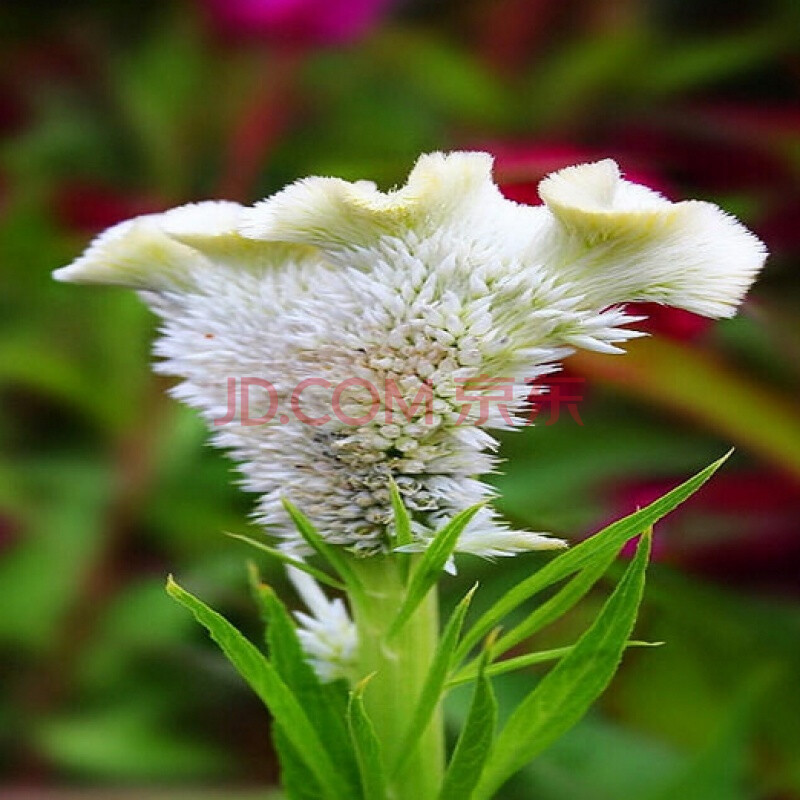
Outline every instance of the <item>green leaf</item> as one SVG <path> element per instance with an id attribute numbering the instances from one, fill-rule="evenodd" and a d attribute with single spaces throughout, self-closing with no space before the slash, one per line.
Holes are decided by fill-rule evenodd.
<path id="1" fill-rule="evenodd" d="M 391 773 L 394 777 L 401 771 L 414 751 L 415 746 L 426 729 L 438 705 L 441 701 L 446 679 L 452 663 L 452 659 L 465 617 L 474 594 L 478 587 L 477 582 L 464 596 L 453 611 L 443 632 L 434 658 L 429 668 L 412 717 L 403 739 L 403 745 L 399 748 L 400 756 L 392 767 Z"/>
<path id="2" fill-rule="evenodd" d="M 439 796 L 439 800 L 467 800 L 471 797 L 489 755 L 497 721 L 497 703 L 486 670 L 489 658 L 488 646 L 481 660 L 475 689 L 469 712 L 447 769 Z"/>
<path id="3" fill-rule="evenodd" d="M 358 770 L 353 750 L 350 744 L 345 720 L 346 696 L 338 683 L 323 684 L 307 661 L 296 631 L 296 627 L 288 611 L 271 587 L 261 582 L 255 567 L 251 565 L 249 573 L 251 585 L 265 618 L 270 659 L 280 677 L 316 726 L 320 740 L 328 752 L 333 762 L 341 767 L 345 777 L 351 785 L 351 795 L 355 797 L 359 785 Z"/>
<path id="4" fill-rule="evenodd" d="M 282 728 L 291 744 L 323 789 L 323 797 L 335 800 L 348 796 L 349 787 L 331 760 L 303 708 L 272 665 L 260 651 L 223 617 L 181 587 L 170 577 L 167 584 L 167 592 L 177 601 L 186 607 L 207 630 L 229 660 L 269 709 L 278 725 Z"/>
<path id="5" fill-rule="evenodd" d="M 324 795 L 318 783 L 311 774 L 295 748 L 282 728 L 277 724 L 273 726 L 272 737 L 280 765 L 280 785 L 285 792 L 289 800 L 317 800 Z"/>
<path id="6" fill-rule="evenodd" d="M 552 597 L 534 610 L 528 617 L 499 639 L 493 646 L 490 654 L 492 659 L 496 659 L 526 638 L 534 634 L 563 615 L 579 601 L 604 574 L 616 557 L 617 551 L 610 551 L 603 557 L 589 564 Z M 476 667 L 480 655 L 471 664 L 472 671 L 476 673 Z"/>
<path id="7" fill-rule="evenodd" d="M 409 515 L 401 496 L 393 480 L 390 485 L 391 500 L 393 509 L 396 533 L 396 546 L 400 547 L 412 544 L 411 521 Z"/>
<path id="8" fill-rule="evenodd" d="M 390 487 L 391 499 L 393 510 L 395 526 L 395 547 L 403 547 L 412 544 L 412 537 L 411 520 L 402 498 L 394 481 L 390 481 Z M 408 554 L 402 553 L 394 553 L 400 563 L 404 582 L 407 582 L 410 565 L 410 558 Z"/>
<path id="9" fill-rule="evenodd" d="M 480 509 L 484 507 L 484 503 L 479 503 L 459 513 L 436 533 L 433 540 L 425 551 L 411 577 L 408 591 L 399 611 L 388 632 L 387 637 L 389 640 L 398 633 L 437 581 L 456 546 L 459 536 Z"/>
<path id="10" fill-rule="evenodd" d="M 363 691 L 370 678 L 367 678 L 359 683 L 351 694 L 347 712 L 348 724 L 359 767 L 364 800 L 387 800 L 388 796 L 386 779 L 381 754 L 381 748 L 373 727 L 365 711 L 363 700 Z"/>
<path id="11" fill-rule="evenodd" d="M 642 533 L 696 492 L 720 467 L 730 457 L 731 451 L 693 477 L 644 508 L 614 523 L 555 558 L 538 571 L 512 588 L 488 610 L 484 613 L 465 635 L 457 653 L 456 660 L 462 660 L 472 648 L 510 613 L 522 603 L 537 593 L 577 571 L 608 558 L 609 554 L 615 554 L 630 539 Z"/>
<path id="12" fill-rule="evenodd" d="M 492 677 L 539 664 L 559 660 L 573 650 L 574 645 L 542 651 L 532 652 L 490 664 L 486 669 L 486 675 Z M 451 688 L 471 682 L 478 677 L 478 669 L 481 659 L 478 659 L 478 666 L 470 665 L 461 670 L 451 679 L 447 681 L 446 688 Z M 626 647 L 660 647 L 664 642 L 634 641 L 626 642 Z"/>
<path id="13" fill-rule="evenodd" d="M 363 584 L 339 547 L 328 545 L 308 518 L 286 499 L 281 502 L 303 538 L 338 574 L 347 586 L 347 590 L 354 596 L 363 598 Z"/>
<path id="14" fill-rule="evenodd" d="M 650 550 L 651 536 L 649 532 L 642 536 L 636 554 L 616 588 L 589 629 L 584 633 L 573 648 L 540 682 L 515 710 L 494 745 L 475 796 L 476 800 L 489 800 L 506 780 L 575 724 L 607 686 L 617 669 L 634 624 L 643 592 L 645 573 Z"/>
<path id="15" fill-rule="evenodd" d="M 251 546 L 264 552 L 282 563 L 293 567 L 306 573 L 315 578 L 319 582 L 341 591 L 346 589 L 345 585 L 326 573 L 304 562 L 290 556 L 286 553 L 265 543 L 251 538 L 245 535 L 228 532 L 225 534 L 230 537 L 244 542 Z"/>

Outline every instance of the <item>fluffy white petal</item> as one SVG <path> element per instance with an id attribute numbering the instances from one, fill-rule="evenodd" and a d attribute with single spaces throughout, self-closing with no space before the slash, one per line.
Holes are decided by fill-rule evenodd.
<path id="1" fill-rule="evenodd" d="M 559 280 L 574 282 L 591 305 L 608 305 L 630 301 L 651 301 L 679 307 L 710 317 L 732 317 L 766 258 L 765 245 L 732 217 L 711 203 L 695 201 L 671 203 L 656 192 L 623 180 L 615 162 L 609 160 L 567 168 L 546 178 L 540 185 L 540 195 L 556 220 L 549 237 L 545 237 L 534 247 L 537 255 L 542 254 Z"/>
<path id="2" fill-rule="evenodd" d="M 333 178 L 309 178 L 298 181 L 258 204 L 244 218 L 241 227 L 243 235 L 259 239 L 312 244 L 334 252 L 373 246 L 383 237 L 395 238 L 424 237 L 443 230 L 458 231 L 470 238 L 478 231 L 494 225 L 513 239 L 530 235 L 540 211 L 505 200 L 492 180 L 492 158 L 486 153 L 456 152 L 447 154 L 434 153 L 421 156 L 402 188 L 384 193 L 369 181 L 349 182 Z"/>
<path id="3" fill-rule="evenodd" d="M 275 268 L 289 262 L 318 259 L 312 248 L 268 242 L 258 242 L 242 237 L 238 231 L 244 210 L 241 205 L 227 201 L 206 201 L 181 206 L 160 214 L 144 215 L 114 226 L 97 237 L 83 255 L 70 265 L 54 272 L 56 280 L 79 283 L 116 284 L 142 290 L 159 291 L 188 291 L 194 289 L 203 276 L 221 268 L 230 270 Z"/>
<path id="4" fill-rule="evenodd" d="M 145 215 L 119 224 L 100 234 L 83 254 L 71 264 L 54 272 L 54 277 L 61 281 L 79 283 L 119 285 L 137 289 L 164 289 L 185 288 L 188 284 L 192 270 L 209 266 L 208 262 L 201 254 L 166 234 L 159 224 L 160 215 Z"/>

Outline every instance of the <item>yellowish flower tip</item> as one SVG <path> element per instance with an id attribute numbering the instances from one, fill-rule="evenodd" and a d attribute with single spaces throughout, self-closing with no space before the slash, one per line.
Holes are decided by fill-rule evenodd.
<path id="1" fill-rule="evenodd" d="M 184 245 L 165 234 L 158 224 L 158 215 L 147 215 L 118 224 L 98 236 L 81 256 L 70 265 L 55 271 L 53 275 L 56 280 L 77 283 L 120 285 L 135 289 L 156 287 L 163 288 L 182 282 L 187 272 L 188 262 L 196 261 L 196 254 Z"/>
<path id="2" fill-rule="evenodd" d="M 358 698 L 362 697 L 368 685 L 376 675 L 377 671 L 370 673 L 358 681 L 352 690 L 353 696 Z"/>
<path id="3" fill-rule="evenodd" d="M 165 213 L 144 215 L 115 225 L 99 235 L 81 256 L 70 265 L 55 271 L 53 275 L 56 280 L 78 283 L 118 285 L 136 289 L 162 290 L 188 287 L 193 271 L 211 266 L 203 254 L 189 245 L 226 234 L 236 234 L 237 214 L 235 224 L 231 226 L 231 203 L 208 202 L 179 207 Z"/>
<path id="4" fill-rule="evenodd" d="M 554 211 L 577 212 L 601 214 L 628 213 L 650 213 L 670 205 L 669 201 L 658 193 L 643 186 L 624 181 L 617 163 L 610 158 L 601 161 L 567 167 L 544 178 L 539 185 L 540 198 Z"/>
<path id="5" fill-rule="evenodd" d="M 699 201 L 671 202 L 655 191 L 624 180 L 615 161 L 607 160 L 565 168 L 547 177 L 540 183 L 539 194 L 549 211 L 568 234 L 576 238 L 575 255 L 566 270 L 589 280 L 598 298 L 651 301 L 679 307 L 713 318 L 733 316 L 768 255 L 764 244 L 734 218 L 711 203 Z"/>
<path id="6" fill-rule="evenodd" d="M 184 205 L 159 214 L 147 214 L 118 224 L 97 236 L 83 254 L 70 265 L 55 271 L 52 277 L 63 282 L 117 285 L 139 290 L 158 291 L 187 291 L 212 275 L 224 263 L 224 270 L 237 269 L 257 272 L 281 267 L 288 263 L 320 262 L 316 249 L 307 245 L 289 245 L 278 242 L 261 242 L 246 238 L 239 231 L 245 211 L 244 207 L 232 201 L 206 201 Z"/>
<path id="7" fill-rule="evenodd" d="M 308 178 L 297 182 L 258 204 L 242 218 L 241 232 L 246 236 L 258 239 L 310 243 L 326 246 L 352 247 L 367 244 L 382 236 L 400 236 L 424 222 L 446 222 L 458 206 L 478 201 L 488 193 L 496 197 L 501 196 L 492 180 L 492 157 L 485 152 L 428 153 L 419 158 L 403 187 L 382 193 L 371 181 L 349 182 L 334 178 Z"/>
<path id="8" fill-rule="evenodd" d="M 482 651 L 487 654 L 490 654 L 494 647 L 500 635 L 501 631 L 501 627 L 496 627 L 487 634 L 483 644 Z"/>

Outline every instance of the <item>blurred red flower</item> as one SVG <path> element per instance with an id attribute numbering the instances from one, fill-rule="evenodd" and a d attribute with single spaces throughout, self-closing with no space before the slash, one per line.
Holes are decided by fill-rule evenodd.
<path id="1" fill-rule="evenodd" d="M 95 233 L 131 217 L 164 210 L 169 204 L 155 197 L 125 193 L 110 187 L 94 183 L 76 181 L 63 184 L 57 188 L 52 201 L 54 214 L 57 220 L 67 228 L 83 233 Z"/>
<path id="2" fill-rule="evenodd" d="M 337 44 L 355 40 L 367 33 L 377 22 L 391 4 L 393 0 L 201 0 L 209 15 L 212 23 L 221 34 L 240 39 L 269 39 L 282 42 L 304 44 Z"/>

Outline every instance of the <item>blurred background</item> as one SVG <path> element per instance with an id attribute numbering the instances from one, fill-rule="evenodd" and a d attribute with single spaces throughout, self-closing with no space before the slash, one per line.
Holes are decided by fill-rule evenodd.
<path id="1" fill-rule="evenodd" d="M 95 232 L 129 216 L 211 196 L 251 202 L 308 173 L 375 179 L 385 188 L 401 182 L 419 152 L 480 147 L 497 155 L 497 179 L 513 199 L 535 203 L 538 179 L 563 165 L 611 155 L 631 177 L 675 198 L 709 198 L 744 219 L 768 244 L 773 257 L 739 317 L 714 325 L 685 312 L 648 308 L 651 338 L 632 343 L 627 357 L 581 354 L 566 362 L 575 409 L 542 408 L 537 423 L 504 440 L 503 511 L 516 523 L 576 540 L 653 499 L 735 445 L 737 454 L 707 487 L 657 529 L 655 557 L 637 636 L 667 642 L 661 649 L 629 651 L 618 678 L 592 715 L 510 784 L 503 800 L 789 800 L 800 798 L 800 276 L 800 5 L 794 0 L 405 0 L 71 0 L 28 0 L 0 6 L 0 633 L 0 797 L 146 798 L 265 797 L 276 778 L 267 715 L 189 617 L 162 592 L 169 571 L 257 638 L 261 634 L 246 588 L 244 562 L 252 553 L 221 532 L 247 532 L 251 499 L 235 490 L 228 461 L 205 445 L 205 432 L 195 416 L 164 396 L 169 385 L 148 371 L 154 320 L 130 291 L 55 284 L 49 272 L 74 258 Z M 467 558 L 445 586 L 445 603 L 480 576 L 484 603 L 537 566 L 537 555 L 489 565 Z M 609 588 L 608 582 L 572 615 L 528 644 L 539 649 L 574 641 Z M 505 702 L 530 689 L 538 673 L 531 671 L 496 682 Z M 463 712 L 464 697 L 455 692 L 448 710 L 454 724 Z M 265 562 L 266 578 L 282 586 L 280 571 Z"/>

